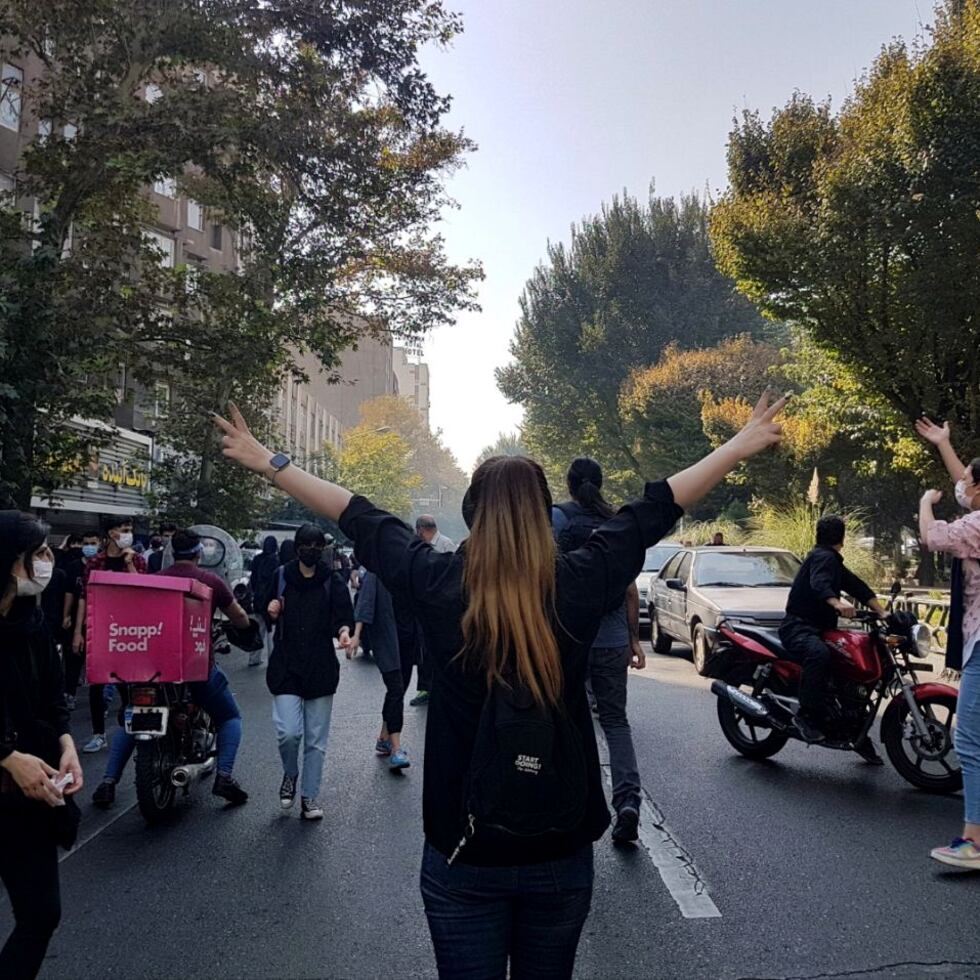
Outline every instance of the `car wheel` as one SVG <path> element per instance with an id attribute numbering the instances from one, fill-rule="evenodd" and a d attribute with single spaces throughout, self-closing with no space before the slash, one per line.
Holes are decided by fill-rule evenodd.
<path id="1" fill-rule="evenodd" d="M 651 640 L 654 651 L 658 654 L 663 655 L 669 654 L 673 643 L 672 638 L 660 629 L 655 609 L 650 607 L 650 622 Z"/>
<path id="2" fill-rule="evenodd" d="M 692 658 L 694 666 L 698 674 L 702 676 L 706 676 L 708 652 L 708 642 L 706 632 L 702 624 L 698 623 L 694 628 L 692 632 Z"/>

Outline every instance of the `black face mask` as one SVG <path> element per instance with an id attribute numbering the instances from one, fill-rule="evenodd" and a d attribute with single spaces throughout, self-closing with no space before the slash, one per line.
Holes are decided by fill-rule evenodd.
<path id="1" fill-rule="evenodd" d="M 316 566 L 319 562 L 323 553 L 323 549 L 318 547 L 302 547 L 297 549 L 297 555 L 301 563 L 311 568 Z"/>

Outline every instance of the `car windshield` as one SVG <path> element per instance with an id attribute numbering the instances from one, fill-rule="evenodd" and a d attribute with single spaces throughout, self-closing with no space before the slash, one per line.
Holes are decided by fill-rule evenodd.
<path id="1" fill-rule="evenodd" d="M 662 567 L 681 547 L 677 545 L 664 544 L 654 546 L 647 549 L 643 569 L 644 572 L 658 572 Z"/>
<path id="2" fill-rule="evenodd" d="M 751 553 L 733 552 L 703 553 L 698 557 L 696 573 L 696 584 L 701 587 L 787 587 L 791 585 L 800 565 L 799 560 L 793 555 L 783 552 L 757 552 Z"/>

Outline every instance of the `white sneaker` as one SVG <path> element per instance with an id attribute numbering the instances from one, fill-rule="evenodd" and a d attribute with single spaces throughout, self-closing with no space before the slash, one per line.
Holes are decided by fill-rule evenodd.
<path id="1" fill-rule="evenodd" d="M 91 738 L 82 748 L 82 752 L 90 754 L 96 753 L 106 748 L 107 744 L 106 736 L 102 734 L 94 734 Z"/>
<path id="2" fill-rule="evenodd" d="M 304 797 L 301 801 L 301 819 L 313 821 L 324 819 L 324 811 L 321 804 L 315 798 L 311 800 Z"/>

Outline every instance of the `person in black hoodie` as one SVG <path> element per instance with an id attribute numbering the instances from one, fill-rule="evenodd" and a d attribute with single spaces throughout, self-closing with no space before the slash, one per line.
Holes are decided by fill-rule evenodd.
<path id="1" fill-rule="evenodd" d="M 424 851 L 420 885 L 441 978 L 506 977 L 510 962 L 511 976 L 561 980 L 572 976 L 579 938 L 590 908 L 593 883 L 593 844 L 609 826 L 596 741 L 584 685 L 589 652 L 603 615 L 621 604 L 626 590 L 642 569 L 646 550 L 670 531 L 687 506 L 696 503 L 745 460 L 780 442 L 782 429 L 775 419 L 786 399 L 771 406 L 764 395 L 741 432 L 699 462 L 666 480 L 648 484 L 643 498 L 623 508 L 575 550 L 558 555 L 551 528 L 551 496 L 543 468 L 528 457 L 495 457 L 481 464 L 464 499 L 463 516 L 472 533 L 457 553 L 438 553 L 398 518 L 346 489 L 303 471 L 253 438 L 240 411 L 232 405 L 233 423 L 217 417 L 225 456 L 266 477 L 282 491 L 338 524 L 355 545 L 362 563 L 416 610 L 434 666 L 434 685 L 427 718 L 423 789 Z M 536 752 L 510 751 L 514 744 Z"/>
<path id="2" fill-rule="evenodd" d="M 278 570 L 275 596 L 267 607 L 270 618 L 277 623 L 275 639 L 267 670 L 267 685 L 274 698 L 273 712 L 284 773 L 280 789 L 280 803 L 284 810 L 293 806 L 299 774 L 299 749 L 302 741 L 304 750 L 301 796 L 301 819 L 322 820 L 323 809 L 318 799 L 329 732 L 333 698 L 339 684 L 339 662 L 333 641 L 335 637 L 348 646 L 353 625 L 353 609 L 346 582 L 322 559 L 327 541 L 322 529 L 307 523 L 296 532 L 295 541 L 298 558 Z"/>
<path id="3" fill-rule="evenodd" d="M 36 977 L 61 914 L 57 846 L 72 846 L 78 810 L 66 799 L 83 788 L 83 776 L 75 746 L 71 737 L 61 664 L 37 601 L 54 571 L 54 557 L 46 543 L 47 527 L 31 515 L 3 510 L 0 514 L 0 582 L 4 582 L 0 606 L 0 877 L 9 895 L 16 925 L 0 954 L 0 975 L 7 980 L 21 980 Z"/>
<path id="4" fill-rule="evenodd" d="M 265 611 L 274 595 L 274 588 L 277 571 L 280 565 L 279 546 L 276 537 L 269 535 L 264 538 L 261 552 L 253 558 L 250 573 L 250 586 L 252 593 L 254 609 L 260 614 L 260 623 L 266 643 L 266 653 L 271 649 L 272 635 L 271 623 Z M 248 666 L 259 666 L 262 662 L 262 650 L 250 654 Z"/>

